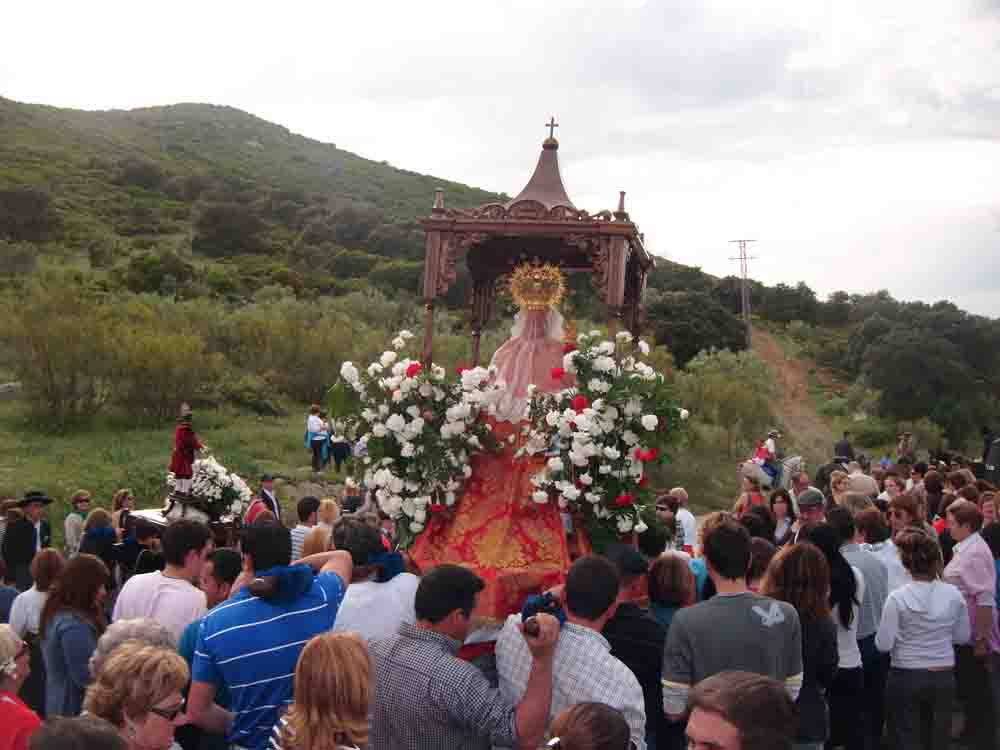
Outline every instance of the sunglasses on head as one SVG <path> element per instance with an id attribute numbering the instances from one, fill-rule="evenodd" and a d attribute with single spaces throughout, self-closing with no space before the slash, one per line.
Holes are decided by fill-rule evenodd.
<path id="1" fill-rule="evenodd" d="M 151 713 L 153 713 L 168 721 L 174 721 L 179 714 L 183 712 L 185 705 L 184 701 L 179 702 L 181 703 L 167 709 L 154 707 L 149 709 Z"/>

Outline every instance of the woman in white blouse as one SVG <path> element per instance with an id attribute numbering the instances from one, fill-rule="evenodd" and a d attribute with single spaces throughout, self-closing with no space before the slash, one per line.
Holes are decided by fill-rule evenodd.
<path id="1" fill-rule="evenodd" d="M 953 669 L 955 665 L 954 644 L 966 643 L 970 636 L 970 622 L 965 601 L 958 588 L 940 580 L 942 562 L 939 544 L 919 528 L 899 532 L 894 540 L 902 563 L 912 577 L 912 581 L 891 592 L 886 601 L 875 642 L 877 649 L 891 653 L 891 664 L 886 691 L 895 748 L 926 747 L 949 748 L 953 703 L 956 685 Z M 931 725 L 930 737 L 921 738 L 922 717 L 929 717 Z"/>

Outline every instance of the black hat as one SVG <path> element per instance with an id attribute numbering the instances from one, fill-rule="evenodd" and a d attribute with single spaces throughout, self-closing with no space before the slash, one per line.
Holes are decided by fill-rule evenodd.
<path id="1" fill-rule="evenodd" d="M 264 473 L 266 474 L 261 475 L 260 480 L 262 482 L 274 481 L 275 477 L 268 473 Z"/>
<path id="2" fill-rule="evenodd" d="M 43 491 L 28 491 L 25 495 L 24 499 L 17 503 L 18 507 L 26 507 L 31 504 L 36 503 L 40 503 L 44 505 L 49 505 L 52 501 Z"/>
<path id="3" fill-rule="evenodd" d="M 632 546 L 622 543 L 615 543 L 608 547 L 605 553 L 605 557 L 616 566 L 623 577 L 629 578 L 648 573 L 649 564 L 646 558 Z"/>

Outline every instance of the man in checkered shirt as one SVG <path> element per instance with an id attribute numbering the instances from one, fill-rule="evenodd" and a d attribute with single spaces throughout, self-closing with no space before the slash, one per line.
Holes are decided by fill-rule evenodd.
<path id="1" fill-rule="evenodd" d="M 582 702 L 597 702 L 606 704 L 621 711 L 629 725 L 631 740 L 636 750 L 645 750 L 645 703 L 641 686 L 634 674 L 618 659 L 610 654 L 611 647 L 600 631 L 617 610 L 619 590 L 619 575 L 614 565 L 603 557 L 585 557 L 577 560 L 570 569 L 561 599 L 566 616 L 555 651 L 550 722 L 565 709 Z M 529 675 L 534 676 L 531 655 L 519 634 L 520 615 L 509 617 L 497 641 L 496 656 L 501 692 L 511 701 L 523 699 L 529 686 Z M 660 654 L 651 654 L 649 658 L 658 658 Z"/>
<path id="2" fill-rule="evenodd" d="M 484 750 L 492 746 L 534 748 L 540 745 L 548 724 L 552 690 L 552 669 L 555 646 L 559 636 L 559 621 L 550 615 L 538 615 L 539 634 L 532 638 L 519 629 L 516 634 L 529 657 L 525 675 L 526 686 L 518 703 L 510 700 L 493 687 L 478 668 L 455 655 L 468 635 L 471 615 L 484 582 L 471 571 L 456 565 L 440 565 L 422 578 L 415 596 L 416 625 L 403 622 L 395 636 L 371 641 L 369 647 L 376 672 L 369 750 Z"/>

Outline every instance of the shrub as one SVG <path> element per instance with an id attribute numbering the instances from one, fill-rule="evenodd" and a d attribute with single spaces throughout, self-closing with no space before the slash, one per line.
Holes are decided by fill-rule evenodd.
<path id="1" fill-rule="evenodd" d="M 26 242 L 11 242 L 0 240 L 0 275 L 23 276 L 34 272 L 38 264 L 38 251 L 34 246 Z"/>
<path id="2" fill-rule="evenodd" d="M 260 252 L 263 248 L 260 235 L 265 229 L 265 223 L 247 206 L 237 203 L 218 203 L 206 206 L 196 221 L 195 234 L 192 243 L 192 250 L 214 257 L 226 257 L 242 253 Z"/>
<path id="3" fill-rule="evenodd" d="M 15 187 L 0 190 L 0 239 L 7 239 L 15 241 L 39 242 L 57 238 L 62 231 L 62 220 L 54 206 L 50 195 L 43 190 L 31 187 Z"/>
<path id="4" fill-rule="evenodd" d="M 130 158 L 119 163 L 115 180 L 118 184 L 127 185 L 133 185 L 150 190 L 156 190 L 162 186 L 166 178 L 166 174 L 160 165 L 150 160 L 134 158 Z"/>

